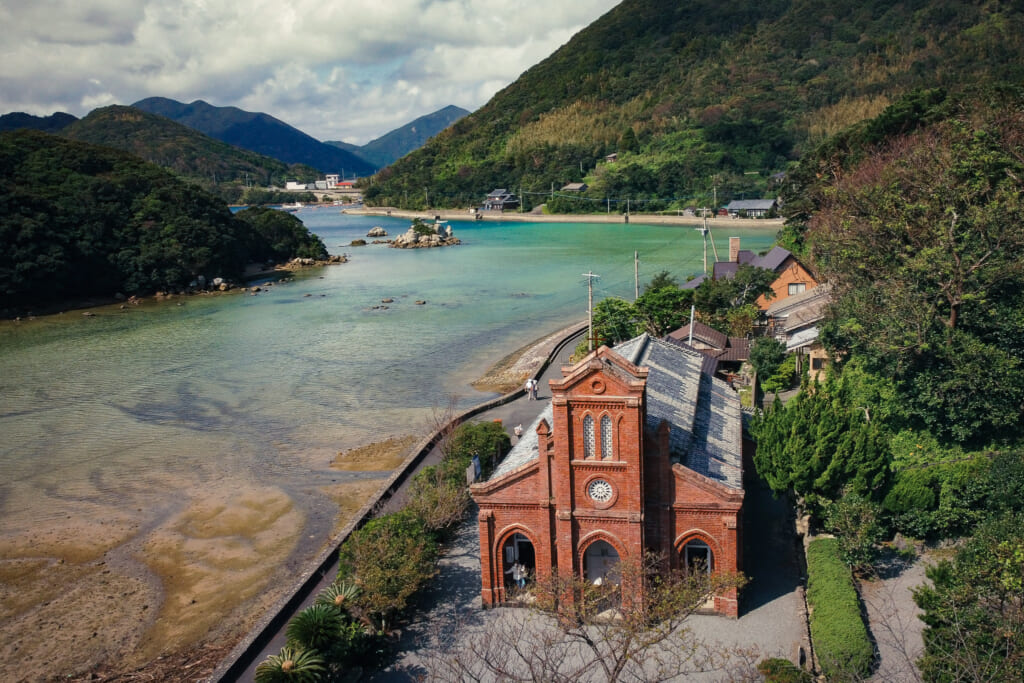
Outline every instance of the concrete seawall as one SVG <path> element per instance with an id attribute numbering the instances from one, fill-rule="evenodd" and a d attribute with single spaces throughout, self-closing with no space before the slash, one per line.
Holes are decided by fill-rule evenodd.
<path id="1" fill-rule="evenodd" d="M 443 433 L 450 427 L 520 398 L 525 392 L 519 389 L 473 407 L 457 415 L 446 425 L 423 439 L 374 496 L 362 507 L 322 553 L 310 564 L 310 568 L 295 583 L 286 597 L 263 618 L 212 673 L 209 680 L 219 683 L 234 683 L 251 667 L 273 638 L 285 628 L 292 617 L 320 583 L 337 571 L 338 551 L 349 535 L 374 517 L 381 504 L 389 499 L 410 477 L 437 445 Z M 582 326 L 574 329 L 553 347 L 543 364 L 532 375 L 538 379 L 563 349 L 587 328 Z"/>

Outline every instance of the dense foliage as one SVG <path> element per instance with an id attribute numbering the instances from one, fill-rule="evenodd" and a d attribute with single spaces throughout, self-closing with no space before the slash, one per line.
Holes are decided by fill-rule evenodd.
<path id="1" fill-rule="evenodd" d="M 983 91 L 966 100 L 943 101 L 913 118 L 915 129 L 863 147 L 860 154 L 851 156 L 834 146 L 805 164 L 827 172 L 803 192 L 813 210 L 805 232 L 812 259 L 820 274 L 832 283 L 835 304 L 827 338 L 833 348 L 863 358 L 877 374 L 893 378 L 902 397 L 902 417 L 908 425 L 960 443 L 1014 434 L 1024 414 L 1024 344 L 1020 343 L 1024 309 L 1018 293 L 1024 288 L 1024 263 L 1017 257 L 1024 247 L 1024 93 Z"/>
<path id="2" fill-rule="evenodd" d="M 318 236 L 311 233 L 299 219 L 289 213 L 267 208 L 254 207 L 246 209 L 235 214 L 235 219 L 247 225 L 248 255 L 250 260 L 258 262 L 270 261 L 277 263 L 296 257 L 304 258 L 323 259 L 328 255 L 326 247 Z"/>
<path id="3" fill-rule="evenodd" d="M 772 176 L 819 141 L 851 124 L 876 115 L 900 95 L 918 87 L 960 88 L 961 84 L 1024 76 L 1024 15 L 1019 4 L 1003 0 L 978 4 L 955 1 L 754 0 L 677 2 L 673 0 L 626 0 L 497 94 L 489 103 L 367 182 L 366 197 L 372 203 L 422 208 L 427 187 L 433 205 L 477 205 L 492 188 L 522 189 L 526 209 L 545 201 L 551 210 L 625 211 L 628 198 L 634 210 L 711 204 L 715 187 L 719 202 L 777 193 Z M 556 191 L 568 182 L 586 181 L 590 189 L 581 196 L 561 197 Z M 610 152 L 619 155 L 615 162 L 604 162 Z"/>
<path id="4" fill-rule="evenodd" d="M 0 289 L 5 313 L 89 298 L 186 289 L 198 276 L 238 278 L 249 261 L 323 253 L 323 245 L 291 217 L 270 217 L 255 212 L 237 220 L 220 200 L 156 166 L 125 153 L 33 131 L 0 134 L 0 258 Z"/>
<path id="5" fill-rule="evenodd" d="M 830 681 L 863 681 L 870 672 L 875 654 L 861 611 L 859 599 L 849 567 L 844 563 L 837 539 L 821 538 L 810 542 L 807 551 L 807 599 L 811 612 L 809 621 L 811 635 L 822 670 Z"/>
<path id="6" fill-rule="evenodd" d="M 1024 516 L 1018 513 L 1005 515 L 982 525 L 951 561 L 944 560 L 926 571 L 933 584 L 920 586 L 914 593 L 915 602 L 923 609 L 925 652 L 919 663 L 924 680 L 929 682 L 1008 681 L 1024 681 Z"/>
<path id="7" fill-rule="evenodd" d="M 94 110 L 87 116 L 62 129 L 60 134 L 71 139 L 123 150 L 162 167 L 232 203 L 240 201 L 249 186 L 284 185 L 287 180 L 314 181 L 318 176 L 316 169 L 308 166 L 290 165 L 277 159 L 233 146 L 161 116 L 130 107 L 114 105 Z"/>

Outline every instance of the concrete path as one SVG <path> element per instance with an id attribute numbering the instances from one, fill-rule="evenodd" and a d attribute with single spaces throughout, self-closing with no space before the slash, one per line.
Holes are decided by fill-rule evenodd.
<path id="1" fill-rule="evenodd" d="M 923 680 L 915 662 L 924 653 L 923 634 L 924 624 L 919 618 L 921 611 L 913 600 L 912 589 L 927 582 L 925 570 L 934 561 L 926 554 L 913 561 L 902 560 L 895 557 L 890 558 L 879 566 L 879 576 L 873 580 L 860 582 L 861 596 L 867 612 L 870 631 L 877 648 L 878 668 L 869 681 L 880 683 L 892 681 L 913 682 Z"/>

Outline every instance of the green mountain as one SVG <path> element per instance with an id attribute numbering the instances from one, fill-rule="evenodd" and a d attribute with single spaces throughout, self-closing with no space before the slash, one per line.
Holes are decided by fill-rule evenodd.
<path id="1" fill-rule="evenodd" d="M 420 117 L 409 123 L 369 142 L 365 145 L 359 146 L 339 141 L 326 141 L 325 143 L 348 151 L 366 160 L 379 169 L 387 166 L 408 153 L 421 147 L 431 138 L 470 113 L 466 110 L 452 104 L 433 113 Z"/>
<path id="2" fill-rule="evenodd" d="M 0 133 L 0 245 L 0 313 L 6 315 L 90 298 L 147 293 L 161 289 L 182 290 L 201 275 L 210 280 L 216 277 L 237 278 L 249 261 L 284 260 L 293 256 L 325 257 L 325 246 L 290 214 L 252 210 L 234 216 L 220 199 L 127 152 L 30 130 Z"/>
<path id="3" fill-rule="evenodd" d="M 70 139 L 111 147 L 129 152 L 145 160 L 168 169 L 178 175 L 212 191 L 222 189 L 225 184 L 243 187 L 248 184 L 264 186 L 274 184 L 283 185 L 287 179 L 313 180 L 318 176 L 315 169 L 298 165 L 290 166 L 276 159 L 238 148 L 205 135 L 169 119 L 130 107 L 113 105 L 95 110 L 85 117 L 62 129 L 59 134 Z"/>
<path id="4" fill-rule="evenodd" d="M 171 119 L 226 143 L 278 159 L 288 164 L 304 164 L 317 169 L 322 173 L 343 173 L 348 177 L 367 175 L 375 170 L 374 166 L 346 151 L 321 142 L 293 127 L 265 113 L 248 112 L 235 107 L 217 107 L 200 100 L 186 104 L 167 98 L 153 97 L 134 102 L 133 107 Z"/>
<path id="5" fill-rule="evenodd" d="M 953 91 L 967 83 L 1024 78 L 1024 8 L 1012 1 L 883 0 L 625 0 L 493 97 L 487 104 L 379 174 L 366 187 L 367 202 L 400 206 L 407 191 L 410 208 L 423 201 L 425 187 L 435 205 L 478 204 L 492 188 L 523 189 L 526 206 L 547 201 L 552 208 L 578 208 L 626 198 L 653 210 L 711 201 L 713 190 L 720 201 L 776 192 L 772 176 L 833 132 L 877 113 L 914 88 L 941 86 Z M 584 180 L 589 186 L 583 201 L 551 200 L 552 188 Z M 613 152 L 618 160 L 604 161 Z"/>
<path id="6" fill-rule="evenodd" d="M 75 116 L 62 112 L 56 112 L 50 116 L 40 117 L 21 112 L 13 112 L 0 116 L 0 132 L 24 129 L 30 129 L 53 133 L 58 131 L 78 120 Z"/>

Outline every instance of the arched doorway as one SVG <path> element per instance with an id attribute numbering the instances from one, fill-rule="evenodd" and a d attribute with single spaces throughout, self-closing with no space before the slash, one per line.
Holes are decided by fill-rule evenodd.
<path id="1" fill-rule="evenodd" d="M 536 577 L 536 557 L 533 543 L 523 534 L 518 532 L 511 535 L 505 542 L 502 549 L 504 584 L 507 591 L 525 587 L 527 583 Z"/>
<path id="2" fill-rule="evenodd" d="M 701 539 L 697 538 L 689 541 L 684 545 L 681 551 L 681 559 L 684 570 L 690 573 L 696 573 L 709 574 L 714 571 L 714 555 L 712 550 L 708 544 Z"/>
<path id="3" fill-rule="evenodd" d="M 597 540 L 588 546 L 584 554 L 583 562 L 584 576 L 585 580 L 594 583 L 605 583 L 610 582 L 616 584 L 620 582 L 619 564 L 620 560 L 619 554 L 611 544 L 603 540 Z"/>

